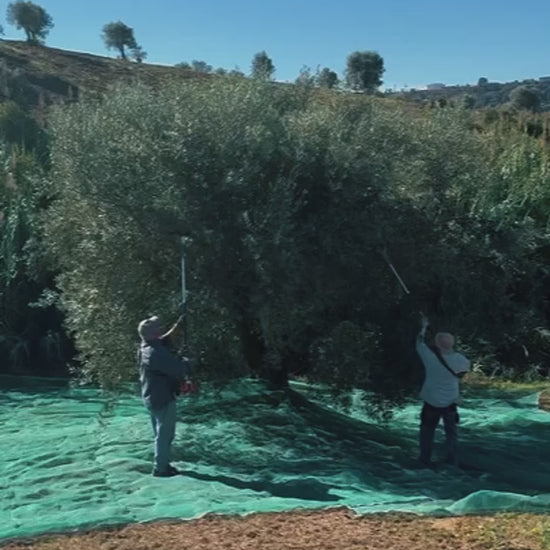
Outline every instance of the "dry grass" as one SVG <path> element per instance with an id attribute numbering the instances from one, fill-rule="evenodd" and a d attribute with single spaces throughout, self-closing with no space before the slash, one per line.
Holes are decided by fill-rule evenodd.
<path id="1" fill-rule="evenodd" d="M 148 63 L 137 63 L 121 59 L 30 44 L 22 41 L 0 40 L 0 60 L 11 70 L 20 70 L 30 85 L 41 95 L 43 102 L 33 106 L 36 116 L 43 115 L 43 110 L 53 103 L 71 102 L 82 97 L 99 97 L 112 85 L 119 82 L 142 82 L 154 87 L 175 79 L 200 79 L 210 76 L 188 69 Z"/>

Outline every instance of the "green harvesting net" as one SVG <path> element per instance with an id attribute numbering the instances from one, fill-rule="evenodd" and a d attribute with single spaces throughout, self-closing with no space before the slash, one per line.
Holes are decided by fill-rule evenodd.
<path id="1" fill-rule="evenodd" d="M 297 384 L 289 394 L 267 392 L 257 382 L 243 381 L 219 393 L 204 388 L 198 396 L 179 399 L 177 435 L 173 447 L 173 461 L 183 475 L 167 479 L 151 477 L 152 439 L 150 422 L 138 396 L 131 392 L 109 399 L 95 389 L 72 388 L 67 382 L 3 377 L 0 381 L 0 447 L 0 539 L 95 526 L 169 518 L 190 519 L 209 512 L 234 514 L 346 505 L 360 513 L 391 511 L 446 514 L 461 514 L 502 511 L 550 511 L 550 472 L 546 461 L 550 453 L 550 414 L 537 409 L 537 395 L 483 391 L 469 394 L 461 410 L 460 443 L 465 469 L 442 468 L 437 471 L 419 468 L 416 462 L 419 402 L 399 410 L 391 422 L 383 425 L 364 415 L 354 405 L 345 413 L 329 406 L 331 399 L 319 389 Z M 436 447 L 442 443 L 443 433 L 437 433 Z"/>

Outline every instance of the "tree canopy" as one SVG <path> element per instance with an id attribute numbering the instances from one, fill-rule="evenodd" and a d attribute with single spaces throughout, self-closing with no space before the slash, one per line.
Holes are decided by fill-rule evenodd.
<path id="1" fill-rule="evenodd" d="M 377 52 L 371 51 L 357 51 L 350 54 L 347 59 L 346 74 L 346 83 L 351 89 L 359 91 L 372 92 L 382 84 L 382 76 L 384 72 L 384 63 L 383 59 Z"/>
<path id="2" fill-rule="evenodd" d="M 333 71 L 327 67 L 324 67 L 316 76 L 316 82 L 318 86 L 325 88 L 331 89 L 337 85 L 339 81 L 337 73 Z"/>
<path id="3" fill-rule="evenodd" d="M 523 109 L 535 112 L 539 110 L 540 104 L 540 97 L 537 91 L 527 86 L 518 86 L 511 91 L 510 96 L 510 100 L 513 106 L 519 109 Z"/>
<path id="4" fill-rule="evenodd" d="M 189 343 L 199 359 L 201 376 L 216 380 L 257 373 L 277 382 L 293 372 L 340 389 L 363 388 L 394 399 L 416 389 L 413 342 L 420 308 L 441 328 L 457 332 L 472 355 L 483 355 L 488 368 L 513 362 L 517 370 L 536 360 L 537 327 L 544 326 L 548 280 L 540 275 L 549 254 L 544 229 L 547 219 L 547 162 L 538 142 L 525 136 L 501 140 L 473 132 L 468 110 L 437 109 L 422 119 L 372 98 L 338 96 L 333 102 L 320 102 L 299 87 L 279 88 L 255 79 L 213 79 L 206 82 L 183 82 L 156 92 L 137 85 L 110 93 L 101 104 L 89 101 L 58 112 L 51 123 L 54 136 L 52 193 L 55 197 L 46 217 L 48 250 L 57 258 L 62 304 L 82 358 L 83 372 L 107 385 L 133 377 L 137 322 L 152 311 L 176 316 L 179 302 L 180 237 L 184 236 L 189 290 Z M 404 293 L 380 252 L 384 247 L 412 294 Z M 522 345 L 531 351 L 527 360 Z"/>
<path id="5" fill-rule="evenodd" d="M 54 25 L 51 17 L 44 8 L 30 1 L 18 0 L 18 1 L 9 3 L 7 7 L 7 21 L 18 29 L 22 28 L 25 32 L 27 37 L 27 41 L 35 43 L 39 43 L 43 42 L 51 29 Z"/>
<path id="6" fill-rule="evenodd" d="M 251 74 L 253 78 L 268 80 L 271 79 L 275 71 L 275 67 L 271 59 L 264 50 L 255 54 L 252 61 L 251 70 Z"/>
<path id="7" fill-rule="evenodd" d="M 214 70 L 213 69 L 212 65 L 211 65 L 206 62 L 202 60 L 192 60 L 191 65 L 191 67 L 194 71 L 202 73 L 210 73 Z"/>
<path id="8" fill-rule="evenodd" d="M 105 44 L 108 49 L 114 49 L 118 50 L 122 58 L 126 60 L 126 47 L 132 50 L 139 48 L 135 38 L 133 29 L 128 26 L 119 20 L 119 21 L 106 24 L 103 28 L 102 37 Z"/>

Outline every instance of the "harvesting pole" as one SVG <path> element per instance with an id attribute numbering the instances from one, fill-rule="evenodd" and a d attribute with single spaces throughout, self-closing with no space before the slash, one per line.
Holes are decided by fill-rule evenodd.
<path id="1" fill-rule="evenodd" d="M 185 237 L 181 237 L 181 297 L 181 310 L 182 316 L 185 312 L 186 298 L 186 284 L 185 261 L 185 251 L 184 249 Z"/>
<path id="2" fill-rule="evenodd" d="M 185 246 L 185 237 L 180 237 L 181 257 L 180 263 L 181 267 L 181 292 L 180 315 L 180 319 L 182 324 L 183 332 L 183 347 L 185 348 L 187 345 L 187 331 L 186 308 L 187 295 L 186 284 L 186 276 L 185 253 L 184 244 Z"/>
<path id="3" fill-rule="evenodd" d="M 382 256 L 390 268 L 403 289 L 406 294 L 410 294 L 410 292 L 406 285 L 395 268 L 391 262 L 387 253 L 386 248 L 385 248 L 380 251 L 380 252 Z"/>

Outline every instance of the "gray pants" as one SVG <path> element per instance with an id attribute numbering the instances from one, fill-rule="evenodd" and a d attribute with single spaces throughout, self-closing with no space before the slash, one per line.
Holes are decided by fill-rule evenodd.
<path id="1" fill-rule="evenodd" d="M 442 417 L 443 421 L 446 439 L 447 462 L 454 465 L 458 465 L 457 432 L 458 414 L 456 405 L 454 404 L 444 408 L 434 407 L 424 402 L 421 414 L 420 439 L 420 460 L 425 463 L 429 463 L 431 459 L 433 443 L 435 431 Z"/>
<path id="2" fill-rule="evenodd" d="M 170 460 L 171 445 L 175 435 L 176 415 L 176 402 L 173 400 L 163 408 L 158 410 L 149 409 L 154 435 L 154 470 L 157 472 L 165 472 L 169 466 Z"/>

